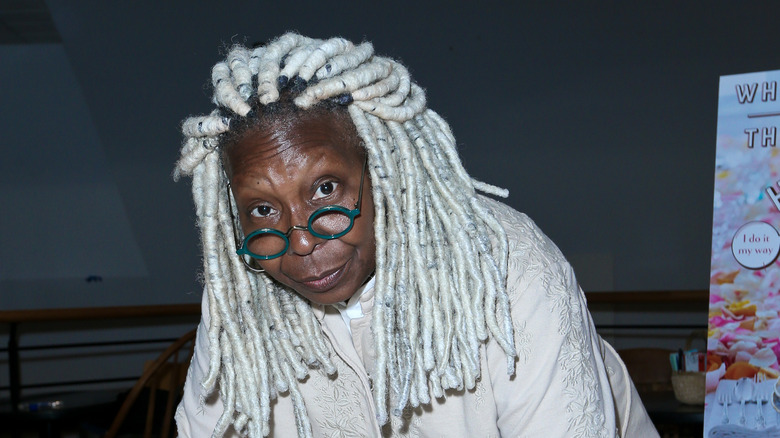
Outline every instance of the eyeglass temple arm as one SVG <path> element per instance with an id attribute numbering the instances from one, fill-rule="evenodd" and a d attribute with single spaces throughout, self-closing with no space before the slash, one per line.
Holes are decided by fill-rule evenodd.
<path id="1" fill-rule="evenodd" d="M 360 183 L 359 188 L 359 196 L 354 208 L 355 209 L 359 209 L 362 200 L 362 196 L 365 176 L 365 172 L 367 168 L 368 161 L 368 157 L 366 157 L 363 168 L 362 170 Z"/>
<path id="2" fill-rule="evenodd" d="M 231 223 L 233 230 L 235 244 L 237 250 L 243 246 L 243 242 L 239 238 L 236 225 L 236 220 L 233 211 L 232 188 L 229 179 L 226 183 L 228 202 L 228 209 L 231 219 Z"/>

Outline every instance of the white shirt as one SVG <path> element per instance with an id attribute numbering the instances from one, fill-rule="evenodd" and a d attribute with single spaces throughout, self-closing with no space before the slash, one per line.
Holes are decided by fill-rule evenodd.
<path id="1" fill-rule="evenodd" d="M 373 289 L 375 281 L 375 276 L 372 276 L 369 281 L 359 288 L 353 296 L 348 300 L 346 304 L 342 303 L 337 303 L 333 305 L 339 312 L 347 328 L 351 332 L 351 320 L 364 317 L 364 315 L 360 301 L 365 292 Z"/>

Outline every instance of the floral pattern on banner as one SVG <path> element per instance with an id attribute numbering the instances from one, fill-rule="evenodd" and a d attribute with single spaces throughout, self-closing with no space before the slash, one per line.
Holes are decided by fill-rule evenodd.
<path id="1" fill-rule="evenodd" d="M 747 113 L 780 109 L 780 101 L 763 101 L 758 94 L 751 108 L 750 102 L 739 103 L 734 90 L 741 86 L 757 84 L 757 93 L 761 91 L 764 83 L 780 82 L 780 71 L 721 78 L 721 100 L 719 110 L 714 199 L 707 356 L 707 393 L 713 393 L 722 379 L 735 380 L 744 377 L 755 379 L 776 379 L 780 374 L 780 267 L 780 263 L 777 259 L 762 267 L 745 267 L 735 254 L 737 242 L 746 238 L 739 234 L 740 227 L 752 222 L 763 222 L 762 226 L 770 230 L 780 228 L 780 212 L 767 191 L 768 186 L 780 192 L 780 145 L 762 144 L 762 130 L 753 135 L 754 145 L 749 147 L 749 135 L 746 131 L 755 127 L 780 125 L 780 117 L 767 117 L 762 120 L 753 120 Z M 732 94 L 724 97 L 724 92 Z"/>

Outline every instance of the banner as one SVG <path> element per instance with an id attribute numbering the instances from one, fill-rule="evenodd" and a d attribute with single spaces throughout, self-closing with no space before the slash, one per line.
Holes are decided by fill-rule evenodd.
<path id="1" fill-rule="evenodd" d="M 720 77 L 715 172 L 706 388 L 705 436 L 727 436 L 730 432 L 739 436 L 747 430 L 776 432 L 779 417 L 773 406 L 775 383 L 780 375 L 778 360 L 780 356 L 780 267 L 777 259 L 780 246 L 780 160 L 777 144 L 780 121 L 780 102 L 777 97 L 780 72 L 773 71 L 724 76 Z"/>

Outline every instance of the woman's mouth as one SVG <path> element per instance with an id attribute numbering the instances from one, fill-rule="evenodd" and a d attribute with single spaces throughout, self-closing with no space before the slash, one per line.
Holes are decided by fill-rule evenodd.
<path id="1" fill-rule="evenodd" d="M 317 278 L 299 282 L 304 286 L 314 292 L 323 292 L 328 290 L 334 286 L 340 279 L 345 271 L 345 267 L 343 266 L 327 275 Z"/>

